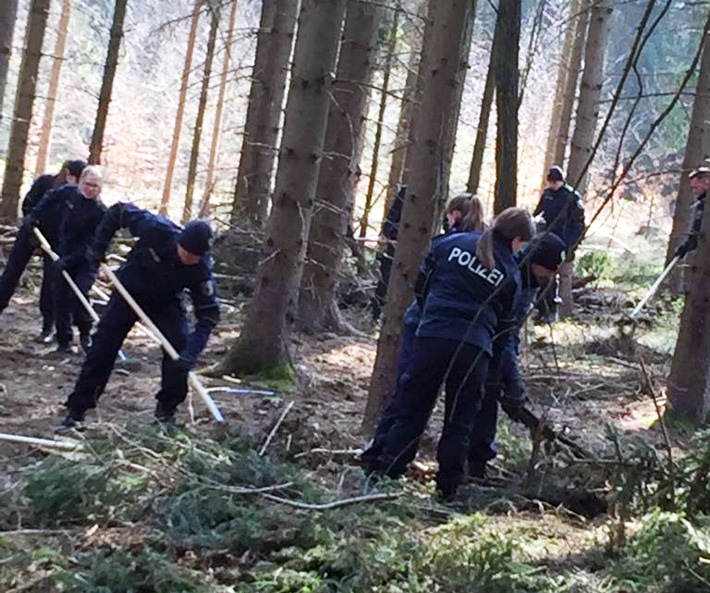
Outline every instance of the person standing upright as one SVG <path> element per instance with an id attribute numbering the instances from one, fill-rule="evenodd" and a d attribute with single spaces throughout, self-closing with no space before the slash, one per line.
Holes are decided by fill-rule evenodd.
<path id="1" fill-rule="evenodd" d="M 547 179 L 548 184 L 532 216 L 543 219 L 545 225 L 545 230 L 553 233 L 564 241 L 567 259 L 559 268 L 559 287 L 562 294 L 571 294 L 573 268 L 574 248 L 584 232 L 585 222 L 585 216 L 582 198 L 581 194 L 566 182 L 561 166 L 554 165 L 548 170 Z M 559 301 L 557 290 L 551 290 L 539 308 L 541 321 L 551 322 L 557 320 L 557 305 Z"/>

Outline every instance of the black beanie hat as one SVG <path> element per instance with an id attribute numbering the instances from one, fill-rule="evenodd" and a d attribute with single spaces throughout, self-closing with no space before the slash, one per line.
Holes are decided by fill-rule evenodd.
<path id="1" fill-rule="evenodd" d="M 546 232 L 535 237 L 532 243 L 532 252 L 530 258 L 531 263 L 537 264 L 549 270 L 556 271 L 564 259 L 566 246 L 562 240 L 555 234 L 551 232 Z"/>
<path id="2" fill-rule="evenodd" d="M 209 252 L 211 248 L 213 237 L 213 232 L 208 222 L 197 219 L 189 222 L 184 228 L 178 239 L 178 243 L 188 252 L 195 255 L 202 256 Z"/>
<path id="3" fill-rule="evenodd" d="M 68 173 L 72 175 L 78 179 L 87 165 L 87 162 L 80 160 L 70 160 L 66 162 L 66 169 Z"/>
<path id="4" fill-rule="evenodd" d="M 548 171 L 547 177 L 547 181 L 551 182 L 558 181 L 564 181 L 564 176 L 562 168 L 557 165 L 553 165 Z"/>

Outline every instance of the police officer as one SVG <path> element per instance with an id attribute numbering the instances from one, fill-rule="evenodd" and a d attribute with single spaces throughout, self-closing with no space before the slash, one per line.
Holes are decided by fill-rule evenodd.
<path id="1" fill-rule="evenodd" d="M 211 226 L 203 220 L 193 220 L 182 229 L 165 218 L 140 209 L 129 203 L 118 203 L 108 209 L 97 231 L 90 250 L 90 259 L 97 261 L 102 257 L 117 229 L 127 228 L 138 241 L 117 273 L 119 279 L 160 330 L 181 355 L 176 362 L 163 353 L 161 390 L 157 393 L 156 418 L 162 425 L 174 425 L 176 409 L 187 396 L 187 375 L 194 366 L 219 318 L 219 309 L 209 253 L 213 237 Z M 136 314 L 118 293 L 114 291 L 104 312 L 76 384 L 67 401 L 69 411 L 58 430 L 63 431 L 76 427 L 83 420 L 87 410 L 95 408 L 108 380 L 122 343 L 137 319 Z M 194 306 L 196 325 L 190 333 L 185 310 L 180 297 L 186 289 Z"/>
<path id="2" fill-rule="evenodd" d="M 66 186 L 43 199 L 33 211 L 37 220 L 43 220 L 45 210 L 52 210 L 56 201 L 62 203 L 62 210 L 55 252 L 61 257 L 54 263 L 55 275 L 55 303 L 58 353 L 71 353 L 71 343 L 73 338 L 72 323 L 78 327 L 81 347 L 84 353 L 88 351 L 91 341 L 92 318 L 61 273 L 65 270 L 86 298 L 97 274 L 94 262 L 89 262 L 86 256 L 86 250 L 106 210 L 99 198 L 103 183 L 101 167 L 92 165 L 85 168 L 82 173 L 77 186 Z"/>
<path id="3" fill-rule="evenodd" d="M 520 276 L 512 254 L 533 237 L 534 227 L 529 212 L 518 208 L 509 208 L 497 216 L 491 227 L 482 233 L 457 233 L 440 240 L 432 247 L 424 273 L 428 280 L 419 284 L 427 287 L 420 298 L 424 308 L 414 343 L 412 355 L 402 383 L 402 412 L 387 435 L 383 450 L 374 465 L 376 473 L 394 477 L 402 475 L 418 444 L 436 400 L 439 387 L 444 382 L 446 396 L 444 426 L 438 448 L 439 471 L 437 477 L 437 491 L 446 499 L 452 497 L 463 480 L 471 430 L 481 402 L 490 359 L 494 352 L 504 347 L 514 323 L 514 303 L 520 291 Z"/>
<path id="4" fill-rule="evenodd" d="M 565 255 L 565 243 L 551 231 L 539 235 L 528 245 L 515 254 L 514 258 L 521 271 L 521 294 L 515 306 L 515 318 L 516 326 L 505 346 L 500 352 L 500 360 L 494 361 L 491 365 L 494 370 L 487 378 L 484 398 L 471 432 L 469 452 L 469 473 L 472 477 L 485 478 L 487 464 L 498 454 L 495 442 L 499 402 L 506 413 L 514 420 L 520 418 L 518 414 L 525 402 L 525 390 L 518 362 L 520 347 L 520 330 L 531 307 L 540 293 L 553 281 Z"/>
<path id="5" fill-rule="evenodd" d="M 371 464 L 375 462 L 380 454 L 388 432 L 393 425 L 402 408 L 401 393 L 402 379 L 410 361 L 417 328 L 421 319 L 422 309 L 416 298 L 407 309 L 405 313 L 401 341 L 396 370 L 397 374 L 394 391 L 389 401 L 382 412 L 372 440 L 358 458 L 362 464 Z M 432 239 L 432 245 L 452 233 L 461 232 L 482 232 L 485 227 L 483 216 L 483 206 L 481 201 L 478 197 L 468 193 L 464 193 L 456 196 L 449 201 L 445 214 L 446 226 L 446 232 Z"/>
<path id="6" fill-rule="evenodd" d="M 36 238 L 33 231 L 33 226 L 38 224 L 41 231 L 52 247 L 56 247 L 61 208 L 58 202 L 56 207 L 46 213 L 41 224 L 31 212 L 46 194 L 57 191 L 66 184 L 75 185 L 87 163 L 80 160 L 65 161 L 58 175 L 42 175 L 36 179 L 26 196 L 22 205 L 23 221 L 17 232 L 14 244 L 7 261 L 6 266 L 0 279 L 0 313 L 6 308 L 19 283 L 20 278 L 37 247 Z M 49 343 L 54 339 L 55 305 L 53 288 L 55 275 L 52 268 L 52 260 L 44 254 L 43 263 L 43 273 L 39 301 L 39 307 L 43 321 L 39 340 L 44 343 Z"/>
<path id="7" fill-rule="evenodd" d="M 689 177 L 691 188 L 696 197 L 696 201 L 693 205 L 693 215 L 691 229 L 688 237 L 685 242 L 676 249 L 674 256 L 682 258 L 688 253 L 693 251 L 697 248 L 699 235 L 701 230 L 708 188 L 710 190 L 710 168 L 705 166 L 701 166 L 691 172 Z"/>
<path id="8" fill-rule="evenodd" d="M 532 216 L 542 218 L 545 224 L 545 230 L 552 232 L 563 240 L 569 257 L 584 231 L 585 221 L 583 204 L 581 194 L 565 182 L 564 174 L 561 167 L 554 165 L 548 170 L 547 179 L 548 184 Z M 540 305 L 540 321 L 554 321 L 557 316 L 557 304 L 559 300 L 556 290 L 548 292 L 548 297 Z M 560 265 L 559 282 L 571 292 L 573 265 L 571 260 Z"/>

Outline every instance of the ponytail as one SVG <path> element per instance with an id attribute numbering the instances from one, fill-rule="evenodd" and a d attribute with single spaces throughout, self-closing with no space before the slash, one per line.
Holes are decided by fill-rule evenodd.
<path id="1" fill-rule="evenodd" d="M 484 231 L 486 228 L 483 215 L 483 205 L 480 199 L 475 195 L 467 194 L 470 196 L 468 212 L 464 218 L 460 228 L 465 232 L 469 232 Z"/>
<path id="2" fill-rule="evenodd" d="M 494 220 L 491 227 L 485 230 L 477 242 L 476 257 L 489 270 L 494 269 L 496 264 L 494 253 L 494 233 L 509 244 L 517 237 L 524 241 L 529 241 L 534 235 L 535 231 L 533 222 L 529 213 L 525 209 L 511 207 L 500 213 Z"/>

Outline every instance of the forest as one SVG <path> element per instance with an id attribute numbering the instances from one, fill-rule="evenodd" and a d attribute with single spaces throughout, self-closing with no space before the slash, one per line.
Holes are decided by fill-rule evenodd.
<path id="1" fill-rule="evenodd" d="M 656 0 L 0 0 L 0 593 L 710 593 L 710 222 L 704 212 L 710 173 L 710 1 Z"/>

